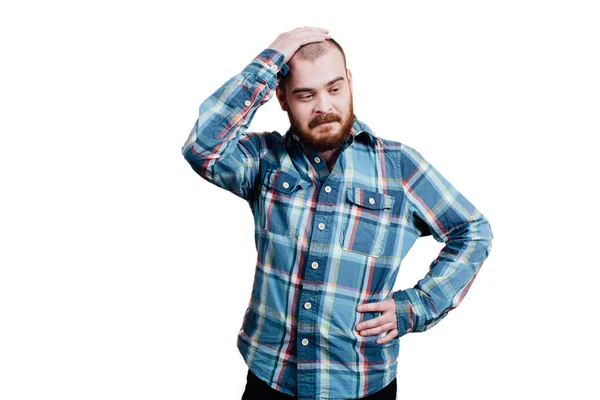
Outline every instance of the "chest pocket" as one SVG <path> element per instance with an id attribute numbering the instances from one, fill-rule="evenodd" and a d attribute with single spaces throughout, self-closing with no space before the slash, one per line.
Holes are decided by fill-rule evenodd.
<path id="1" fill-rule="evenodd" d="M 262 228 L 268 232 L 291 237 L 297 237 L 303 216 L 307 209 L 306 204 L 306 191 L 302 190 L 312 183 L 301 179 L 299 176 L 283 171 L 270 169 L 266 171 L 260 193 L 261 209 L 259 220 Z"/>
<path id="2" fill-rule="evenodd" d="M 343 222 L 341 231 L 340 240 L 341 245 L 344 250 L 355 252 L 375 257 L 380 256 L 384 251 L 390 223 L 392 207 L 395 201 L 394 197 L 386 194 L 361 188 L 353 187 L 347 188 L 346 204 L 344 208 Z"/>

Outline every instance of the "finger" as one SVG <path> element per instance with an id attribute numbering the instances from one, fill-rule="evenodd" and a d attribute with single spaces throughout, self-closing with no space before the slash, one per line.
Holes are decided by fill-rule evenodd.
<path id="1" fill-rule="evenodd" d="M 304 44 L 312 43 L 321 42 L 326 40 L 331 37 L 328 35 L 310 35 L 306 37 L 302 40 L 303 45 Z"/>
<path id="2" fill-rule="evenodd" d="M 301 29 L 296 32 L 297 35 L 310 34 L 317 34 L 321 35 L 325 34 L 329 34 L 329 30 L 320 28 L 315 28 L 307 27 Z"/>
<path id="3" fill-rule="evenodd" d="M 328 32 L 316 31 L 308 31 L 300 33 L 296 36 L 303 38 L 326 38 L 331 36 Z"/>
<path id="4" fill-rule="evenodd" d="M 381 338 L 376 341 L 376 343 L 381 344 L 387 343 L 388 342 L 395 338 L 398 334 L 398 330 L 396 329 L 392 329 L 388 334 Z"/>
<path id="5" fill-rule="evenodd" d="M 365 321 L 360 322 L 356 325 L 356 329 L 360 331 L 365 329 L 370 328 L 376 327 L 387 323 L 391 323 L 393 319 L 389 314 L 385 314 L 384 316 L 383 314 L 375 318 Z"/>
<path id="6" fill-rule="evenodd" d="M 368 336 L 378 334 L 384 332 L 386 332 L 395 328 L 396 326 L 394 323 L 390 322 L 374 327 L 374 328 L 364 330 L 360 332 L 361 337 L 362 336 Z"/>
<path id="7" fill-rule="evenodd" d="M 325 28 L 315 27 L 310 27 L 304 26 L 306 27 L 301 27 L 294 29 L 295 31 L 308 30 L 322 31 L 329 32 L 329 30 Z"/>
<path id="8" fill-rule="evenodd" d="M 386 305 L 385 302 L 375 302 L 373 303 L 368 303 L 360 305 L 357 307 L 357 311 L 361 312 L 368 311 L 382 311 L 386 309 Z"/>

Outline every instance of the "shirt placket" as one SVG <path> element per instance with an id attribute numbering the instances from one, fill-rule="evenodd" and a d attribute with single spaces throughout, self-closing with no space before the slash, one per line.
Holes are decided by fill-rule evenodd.
<path id="1" fill-rule="evenodd" d="M 297 355 L 297 391 L 299 398 L 314 398 L 319 391 L 318 385 L 321 365 L 321 359 L 318 348 L 320 315 L 319 307 L 322 290 L 321 284 L 326 281 L 325 265 L 327 265 L 327 255 L 316 251 L 331 244 L 333 232 L 333 216 L 327 204 L 336 204 L 339 197 L 340 179 L 335 177 L 344 176 L 334 169 L 330 173 L 325 161 L 315 151 L 305 148 L 305 155 L 317 174 L 316 179 L 318 195 L 316 207 L 313 217 L 308 252 L 306 259 L 307 265 L 304 269 L 303 284 L 300 293 L 300 305 L 298 314 Z M 344 144 L 339 156 L 340 158 L 351 141 Z M 322 180 L 318 177 L 326 177 Z"/>

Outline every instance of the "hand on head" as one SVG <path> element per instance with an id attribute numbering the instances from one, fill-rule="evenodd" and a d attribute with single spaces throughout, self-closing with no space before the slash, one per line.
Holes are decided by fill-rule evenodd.
<path id="1" fill-rule="evenodd" d="M 309 27 L 301 27 L 287 32 L 281 33 L 273 43 L 268 48 L 276 50 L 284 54 L 285 56 L 284 63 L 287 63 L 298 49 L 305 44 L 315 42 L 319 42 L 331 38 L 328 30 L 323 28 Z"/>

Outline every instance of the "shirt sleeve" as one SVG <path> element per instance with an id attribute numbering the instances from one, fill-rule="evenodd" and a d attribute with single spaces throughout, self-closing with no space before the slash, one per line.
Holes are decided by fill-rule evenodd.
<path id="1" fill-rule="evenodd" d="M 251 133 L 246 131 L 257 109 L 272 97 L 280 76 L 286 75 L 290 68 L 284 63 L 284 54 L 276 50 L 267 48 L 256 57 L 239 73 L 232 77 L 200 104 L 198 117 L 181 151 L 184 157 L 196 173 L 206 180 L 248 201 L 251 197 L 260 159 L 266 150 L 267 144 L 264 133 Z"/>
<path id="2" fill-rule="evenodd" d="M 448 312 L 457 307 L 468 291 L 483 263 L 491 251 L 493 235 L 488 220 L 419 153 L 414 148 L 401 144 L 399 165 L 402 171 L 402 182 L 409 209 L 408 224 L 422 236 L 432 235 L 438 242 L 445 243 L 439 254 L 429 266 L 429 272 L 412 288 L 393 292 L 397 314 L 398 337 L 410 332 L 420 332 L 430 329 L 446 316 Z"/>

